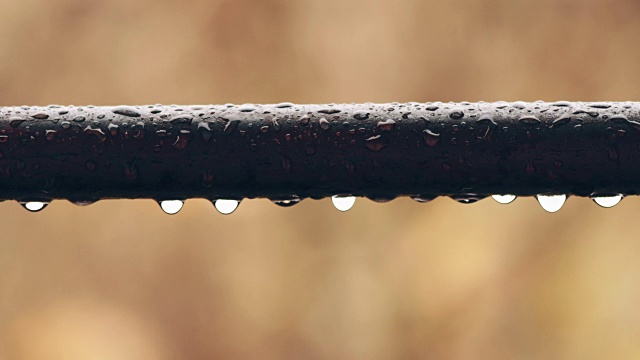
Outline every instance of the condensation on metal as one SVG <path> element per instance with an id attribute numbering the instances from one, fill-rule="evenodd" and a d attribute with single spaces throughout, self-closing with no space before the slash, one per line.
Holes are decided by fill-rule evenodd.
<path id="1" fill-rule="evenodd" d="M 495 194 L 526 196 L 541 194 L 563 194 L 589 196 L 631 195 L 640 192 L 640 103 L 630 102 L 562 102 L 423 103 L 295 105 L 288 103 L 270 105 L 132 106 L 100 107 L 88 106 L 0 107 L 0 199 L 48 202 L 53 199 L 68 199 L 75 202 L 89 202 L 105 198 L 153 198 L 160 201 L 191 198 L 236 199 L 266 197 L 276 201 L 334 196 L 365 196 L 381 202 L 400 196 L 428 199 L 441 195 L 463 198 L 480 198 Z"/>

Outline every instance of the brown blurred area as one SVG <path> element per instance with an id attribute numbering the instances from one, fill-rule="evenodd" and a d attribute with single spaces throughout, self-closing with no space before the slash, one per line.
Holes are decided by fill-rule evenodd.
<path id="1" fill-rule="evenodd" d="M 338 213 L 328 201 L 307 200 L 293 208 L 279 208 L 265 200 L 245 201 L 233 216 L 221 216 L 204 200 L 189 200 L 180 214 L 167 217 L 153 201 L 105 201 L 83 208 L 58 200 L 41 213 L 30 214 L 14 202 L 0 203 L 0 359 L 628 359 L 640 358 L 640 230 L 635 228 L 640 200 L 630 197 L 612 209 L 601 209 L 588 199 L 570 198 L 560 213 L 546 214 L 531 197 L 506 206 L 487 200 L 467 206 L 442 197 L 426 205 L 402 198 L 382 205 L 361 198 L 350 212 Z M 426 1 L 334 0 L 156 0 L 0 0 L 0 105 L 94 104 L 336 102 L 551 100 L 636 100 L 640 77 L 640 2 L 629 0 L 483 0 Z"/>

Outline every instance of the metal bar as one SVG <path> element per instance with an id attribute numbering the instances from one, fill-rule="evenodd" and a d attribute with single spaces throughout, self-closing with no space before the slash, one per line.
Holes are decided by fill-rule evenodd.
<path id="1" fill-rule="evenodd" d="M 232 199 L 263 197 L 274 199 L 303 198 L 321 198 L 339 194 L 363 196 L 382 201 L 399 196 L 410 196 L 426 199 L 442 195 L 466 199 L 494 194 L 532 195 L 541 194 L 569 194 L 583 196 L 598 194 L 638 194 L 640 190 L 640 102 L 583 103 L 579 102 L 437 103 L 296 105 L 287 103 L 273 105 L 141 106 L 98 107 L 90 106 L 0 107 L 0 198 L 24 201 L 48 201 L 54 199 L 89 201 L 107 198 L 185 199 L 189 198 Z"/>

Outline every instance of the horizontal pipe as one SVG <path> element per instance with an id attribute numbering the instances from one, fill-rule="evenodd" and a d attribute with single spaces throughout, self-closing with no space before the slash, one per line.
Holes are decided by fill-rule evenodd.
<path id="1" fill-rule="evenodd" d="M 425 200 L 442 195 L 469 200 L 493 194 L 533 195 L 540 194 L 563 194 L 583 196 L 598 194 L 638 194 L 640 190 L 640 103 L 629 102 L 437 103 L 296 105 L 288 103 L 271 105 L 141 106 L 96 107 L 92 106 L 0 107 L 0 200 L 41 201 L 64 199 L 83 202 L 109 198 L 153 198 L 158 200 L 195 198 L 232 199 L 263 197 L 278 200 L 296 198 L 321 198 L 336 195 L 364 196 L 383 201 L 399 196 L 409 196 Z"/>

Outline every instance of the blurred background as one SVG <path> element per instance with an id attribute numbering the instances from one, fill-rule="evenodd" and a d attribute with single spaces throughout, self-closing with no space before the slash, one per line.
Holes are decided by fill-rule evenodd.
<path id="1" fill-rule="evenodd" d="M 640 199 L 628 198 L 613 209 L 602 209 L 587 199 L 571 198 L 559 213 L 548 214 L 530 197 L 505 206 L 488 199 L 468 206 L 441 197 L 425 205 L 401 198 L 383 205 L 359 198 L 351 212 L 338 213 L 328 200 L 307 200 L 293 208 L 280 208 L 265 200 L 244 201 L 234 215 L 222 216 L 206 200 L 189 200 L 178 215 L 168 216 L 151 200 L 101 202 L 83 208 L 58 200 L 41 213 L 31 214 L 14 202 L 0 203 L 0 359 L 636 359 L 640 357 L 640 232 L 635 227 Z M 297 0 L 135 0 L 0 0 L 0 105 L 202 103 L 352 102 L 433 101 L 636 100 L 640 73 L 640 2 L 632 0 L 450 0 Z"/>

